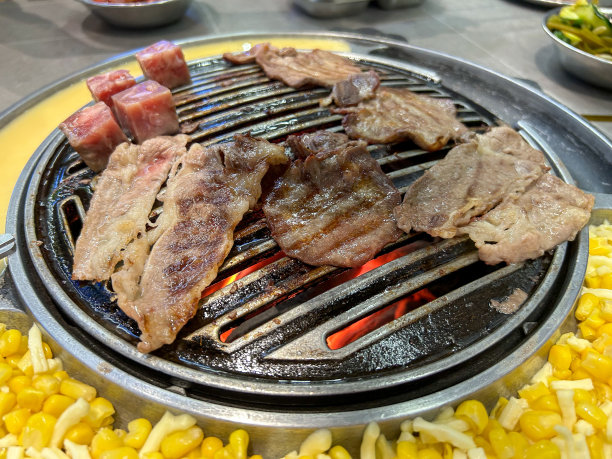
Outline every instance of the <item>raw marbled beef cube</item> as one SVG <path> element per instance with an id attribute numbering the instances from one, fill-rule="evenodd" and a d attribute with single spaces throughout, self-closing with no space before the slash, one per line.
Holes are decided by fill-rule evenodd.
<path id="1" fill-rule="evenodd" d="M 71 146 L 79 153 L 83 160 L 93 171 L 98 172 L 106 167 L 109 156 L 119 144 L 129 141 L 117 123 L 109 107 L 101 101 L 91 106 L 85 107 L 71 116 L 59 125 L 60 130 L 66 135 Z"/>
<path id="2" fill-rule="evenodd" d="M 115 112 L 120 124 L 125 130 L 130 132 L 138 143 L 156 136 L 174 134 L 179 131 L 179 125 L 174 103 L 170 90 L 154 81 L 145 81 L 112 96 Z"/>
<path id="3" fill-rule="evenodd" d="M 96 102 L 103 102 L 107 105 L 112 108 L 112 101 L 111 97 L 115 94 L 120 92 L 136 84 L 135 80 L 127 70 L 121 69 L 94 76 L 87 79 L 86 83 L 93 97 Z"/>
<path id="4" fill-rule="evenodd" d="M 143 71 L 145 77 L 154 80 L 171 89 L 183 85 L 187 84 L 191 81 L 189 71 L 184 56 L 180 47 L 168 41 L 162 40 L 136 53 L 136 57 Z"/>

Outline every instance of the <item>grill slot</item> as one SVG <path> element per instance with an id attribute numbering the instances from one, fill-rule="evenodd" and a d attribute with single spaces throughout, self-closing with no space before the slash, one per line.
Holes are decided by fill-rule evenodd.
<path id="1" fill-rule="evenodd" d="M 235 244 L 215 280 L 204 292 L 196 317 L 184 328 L 176 342 L 140 363 L 204 385 L 208 374 L 299 382 L 356 381 L 385 374 L 402 375 L 403 381 L 411 381 L 427 364 L 443 365 L 445 356 L 468 351 L 472 345 L 501 330 L 508 317 L 489 307 L 489 298 L 503 298 L 519 287 L 532 296 L 551 267 L 551 256 L 510 267 L 487 267 L 478 261 L 473 244 L 465 238 L 439 241 L 422 234 L 409 234 L 384 249 L 371 264 L 354 270 L 331 267 L 312 267 L 285 256 L 272 239 L 260 210 L 248 214 L 235 231 Z M 267 79 L 256 65 L 232 66 L 218 59 L 207 59 L 190 64 L 193 83 L 174 93 L 182 131 L 204 146 L 230 140 L 237 133 L 248 133 L 280 143 L 290 134 L 319 129 L 342 132 L 341 115 L 332 114 L 318 102 L 329 93 L 323 89 L 296 90 Z M 77 158 L 65 142 L 58 150 L 40 197 L 38 234 L 44 242 L 46 261 L 54 275 L 61 279 L 74 304 L 122 340 L 134 343 L 139 330 L 117 307 L 112 292 L 104 284 L 71 282 L 70 278 L 74 241 L 80 230 L 75 214 L 81 222 L 92 195 L 92 174 Z M 473 131 L 495 124 L 496 118 L 473 102 L 439 84 L 378 62 L 363 61 L 359 64 L 378 71 L 384 86 L 405 87 L 431 97 L 452 97 L 460 119 Z M 428 168 L 447 153 L 449 148 L 427 153 L 410 142 L 389 146 L 371 145 L 367 148 L 402 193 Z M 437 298 L 384 324 L 339 349 L 331 349 L 325 339 L 361 319 L 403 299 L 426 287 Z M 432 335 L 444 334 L 444 339 L 422 336 L 428 326 Z M 150 214 L 153 221 L 162 210 L 159 205 Z M 455 327 L 448 317 L 461 317 Z"/>

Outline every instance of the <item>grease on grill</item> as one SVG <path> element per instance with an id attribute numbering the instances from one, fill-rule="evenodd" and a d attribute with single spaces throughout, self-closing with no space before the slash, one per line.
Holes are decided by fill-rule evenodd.
<path id="1" fill-rule="evenodd" d="M 252 212 L 236 227 L 234 247 L 221 268 L 217 278 L 204 293 L 198 313 L 173 344 L 158 351 L 158 356 L 179 365 L 213 372 L 289 381 L 340 380 L 408 371 L 469 346 L 501 326 L 508 317 L 489 307 L 489 298 L 506 296 L 510 285 L 532 294 L 545 274 L 552 258 L 548 256 L 511 267 L 488 267 L 478 261 L 473 244 L 465 239 L 439 241 L 422 234 L 409 234 L 384 249 L 376 258 L 383 263 L 350 270 L 328 267 L 312 267 L 284 256 L 271 238 L 261 212 Z M 280 143 L 289 134 L 322 129 L 341 131 L 341 116 L 332 114 L 317 102 L 326 92 L 320 89 L 296 90 L 266 79 L 256 66 L 231 67 L 221 59 L 212 58 L 191 65 L 192 85 L 174 94 L 182 130 L 204 145 L 227 141 L 237 132 L 248 132 Z M 48 265 L 76 305 L 117 336 L 134 342 L 139 329 L 115 304 L 112 291 L 105 284 L 70 281 L 73 240 L 79 235 L 81 210 L 89 207 L 92 173 L 80 163 L 65 141 L 58 148 L 45 174 L 37 199 L 37 236 L 44 241 L 44 255 Z M 474 131 L 495 123 L 495 116 L 458 94 L 405 71 L 380 64 L 367 63 L 380 73 L 383 86 L 407 87 L 432 97 L 453 97 L 460 120 Z M 427 153 L 408 142 L 391 146 L 369 145 L 369 151 L 402 192 L 449 150 Z M 328 336 L 425 288 L 432 294 L 428 301 L 340 348 L 331 350 L 324 342 Z M 159 214 L 159 208 L 150 216 L 154 220 Z M 449 384 L 457 376 L 446 375 Z M 436 385 L 418 390 L 433 391 Z"/>

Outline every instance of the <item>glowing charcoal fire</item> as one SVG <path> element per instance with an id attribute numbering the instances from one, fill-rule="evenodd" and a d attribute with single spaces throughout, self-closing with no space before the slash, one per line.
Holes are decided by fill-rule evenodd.
<path id="1" fill-rule="evenodd" d="M 328 338 L 328 343 L 332 349 L 337 349 L 402 315 L 410 310 L 436 298 L 430 293 L 422 290 L 409 297 L 394 303 Z M 428 244 L 423 241 L 416 241 L 412 243 L 382 255 L 366 263 L 362 267 L 341 271 L 324 281 L 311 291 L 314 296 L 360 276 L 394 260 L 404 256 Z M 273 257 L 248 268 L 212 285 L 204 292 L 203 297 L 211 294 L 217 291 L 276 260 L 281 256 L 286 256 L 281 252 Z M 233 332 L 239 333 L 237 325 L 224 330 L 218 337 L 224 343 L 230 342 L 237 337 L 232 335 Z M 247 321 L 268 309 L 264 306 L 243 319 Z M 363 331 L 359 332 L 354 331 L 359 327 L 363 327 Z M 335 336 L 347 336 L 339 339 Z M 368 320 L 369 324 L 363 325 Z"/>
<path id="2" fill-rule="evenodd" d="M 347 345 L 370 332 L 400 317 L 410 311 L 437 298 L 430 290 L 425 288 L 416 292 L 409 296 L 389 305 L 384 308 L 369 315 L 353 323 L 347 327 L 329 336 L 326 340 L 328 347 L 333 350 L 339 349 Z"/>

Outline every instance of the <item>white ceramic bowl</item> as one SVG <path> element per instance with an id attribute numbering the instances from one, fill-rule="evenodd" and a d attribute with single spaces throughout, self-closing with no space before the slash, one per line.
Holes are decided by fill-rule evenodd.
<path id="1" fill-rule="evenodd" d="M 561 8 L 557 8 L 549 12 L 543 19 L 543 28 L 555 45 L 558 57 L 563 67 L 569 72 L 575 76 L 591 84 L 612 90 L 612 61 L 597 57 L 591 54 L 585 52 L 559 39 L 546 25 L 548 20 L 551 16 L 559 14 Z"/>
<path id="2" fill-rule="evenodd" d="M 107 22 L 115 26 L 129 28 L 142 28 L 162 26 L 179 20 L 184 14 L 192 0 L 161 0 L 149 2 L 123 3 L 112 3 L 100 2 L 92 0 L 78 0 L 85 5 L 95 14 Z"/>

